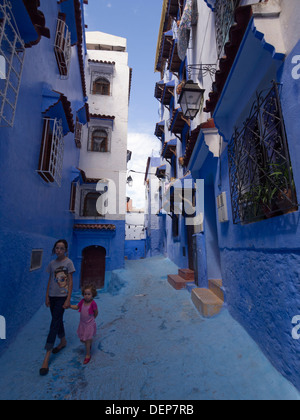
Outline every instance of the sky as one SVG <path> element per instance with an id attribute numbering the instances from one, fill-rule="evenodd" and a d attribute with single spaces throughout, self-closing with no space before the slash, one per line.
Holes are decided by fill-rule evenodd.
<path id="1" fill-rule="evenodd" d="M 144 173 L 146 169 L 147 158 L 152 155 L 159 156 L 160 142 L 154 135 L 155 126 L 159 119 L 158 112 L 158 102 L 154 97 L 155 83 L 159 81 L 160 75 L 154 72 L 156 49 L 161 16 L 163 0 L 90 0 L 85 8 L 85 21 L 88 26 L 87 31 L 98 31 L 126 38 L 129 57 L 129 65 L 133 70 L 132 86 L 129 113 L 128 138 L 128 150 L 132 150 L 132 158 L 127 168 Z M 127 188 L 127 196 L 133 199 L 134 208 L 144 208 L 144 174 L 129 173 L 134 180 L 133 188 Z"/>

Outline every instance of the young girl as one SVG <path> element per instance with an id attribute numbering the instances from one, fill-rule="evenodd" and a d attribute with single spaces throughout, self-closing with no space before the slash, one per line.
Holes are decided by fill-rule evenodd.
<path id="1" fill-rule="evenodd" d="M 90 285 L 87 285 L 82 288 L 82 294 L 84 298 L 78 305 L 71 305 L 71 309 L 79 310 L 80 314 L 80 321 L 79 326 L 77 332 L 80 340 L 85 343 L 86 351 L 86 356 L 84 362 L 85 365 L 89 363 L 91 359 L 91 349 L 93 337 L 96 335 L 96 324 L 95 320 L 98 315 L 98 309 L 97 305 L 93 299 L 97 296 L 97 292 L 94 286 Z"/>
<path id="2" fill-rule="evenodd" d="M 73 278 L 72 276 L 75 271 L 73 263 L 66 255 L 68 250 L 68 244 L 66 240 L 62 239 L 57 241 L 54 246 L 52 251 L 52 255 L 56 255 L 56 259 L 51 261 L 47 267 L 47 271 L 49 274 L 49 278 L 46 296 L 46 306 L 50 307 L 52 318 L 50 329 L 45 348 L 46 350 L 46 354 L 40 373 L 41 377 L 47 375 L 49 371 L 49 362 L 51 353 L 55 354 L 62 350 L 66 346 L 67 342 L 66 341 L 63 320 L 64 311 L 70 307 L 70 303 L 73 285 Z M 55 341 L 57 336 L 61 341 L 58 347 L 54 348 Z"/>

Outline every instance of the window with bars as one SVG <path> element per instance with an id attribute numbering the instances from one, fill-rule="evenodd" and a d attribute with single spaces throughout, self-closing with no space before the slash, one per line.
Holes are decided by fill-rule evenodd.
<path id="1" fill-rule="evenodd" d="M 14 19 L 9 5 L 5 2 L 4 4 L 0 4 L 0 126 L 13 127 L 20 86 L 25 54 L 25 46 L 23 41 L 20 37 L 13 25 Z"/>
<path id="2" fill-rule="evenodd" d="M 78 121 L 76 121 L 75 130 L 75 138 L 74 136 L 76 147 L 80 149 L 82 145 L 81 140 L 82 142 L 82 136 L 83 124 Z"/>
<path id="3" fill-rule="evenodd" d="M 279 93 L 279 86 L 274 82 L 271 90 L 258 93 L 249 115 L 242 128 L 237 128 L 228 147 L 232 210 L 234 223 L 250 223 L 298 210 L 297 196 L 283 118 Z"/>
<path id="4" fill-rule="evenodd" d="M 89 139 L 88 144 L 88 151 L 105 153 L 109 152 L 110 144 L 109 138 L 110 138 L 108 130 L 100 128 L 92 128 L 90 131 Z"/>
<path id="5" fill-rule="evenodd" d="M 98 192 L 90 192 L 85 196 L 83 212 L 83 216 L 86 217 L 99 217 L 99 213 L 97 211 L 97 202 L 99 198 L 102 195 Z"/>
<path id="6" fill-rule="evenodd" d="M 215 16 L 216 34 L 217 48 L 218 58 L 221 58 L 224 53 L 224 48 L 226 43 L 229 39 L 229 32 L 231 27 L 234 23 L 234 16 L 236 8 L 239 6 L 240 0 L 216 0 L 215 7 Z"/>
<path id="7" fill-rule="evenodd" d="M 59 186 L 61 186 L 62 172 L 63 163 L 64 145 L 64 138 L 62 122 L 61 120 L 46 118 L 45 117 L 44 122 L 43 133 L 39 160 L 38 173 L 45 182 L 50 183 L 55 183 Z"/>
<path id="8" fill-rule="evenodd" d="M 65 78 L 67 78 L 69 73 L 70 64 L 71 58 L 71 34 L 65 21 L 66 17 L 63 13 L 59 13 L 57 21 L 57 25 L 55 38 L 54 49 L 58 67 L 60 75 Z"/>
<path id="9" fill-rule="evenodd" d="M 99 78 L 95 80 L 93 84 L 93 94 L 97 95 L 110 96 L 110 83 L 107 79 L 103 78 Z"/>
<path id="10" fill-rule="evenodd" d="M 107 213 L 106 209 L 108 206 L 108 197 L 107 199 L 108 186 L 106 185 L 103 190 L 104 191 L 98 192 L 93 189 L 89 188 L 82 188 L 81 193 L 80 213 L 80 217 L 88 217 L 105 218 L 106 213 Z"/>

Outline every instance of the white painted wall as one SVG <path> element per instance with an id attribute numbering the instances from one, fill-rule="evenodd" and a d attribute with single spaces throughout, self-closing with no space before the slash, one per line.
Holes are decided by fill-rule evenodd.
<path id="1" fill-rule="evenodd" d="M 116 200 L 116 214 L 110 214 L 105 217 L 109 220 L 124 220 L 126 211 L 126 185 L 127 151 L 128 117 L 129 95 L 129 84 L 130 70 L 128 64 L 128 54 L 126 50 L 127 43 L 126 39 L 107 34 L 100 32 L 86 32 L 86 39 L 88 51 L 86 61 L 86 81 L 90 114 L 106 115 L 115 117 L 111 139 L 111 147 L 110 152 L 105 153 L 91 152 L 87 150 L 88 138 L 88 129 L 86 128 L 83 136 L 79 167 L 84 170 L 88 178 L 94 178 L 98 179 L 103 178 L 110 180 L 108 196 L 109 201 Z M 88 60 L 93 60 L 111 62 L 115 62 L 113 75 L 111 79 L 112 85 L 110 96 L 94 95 L 91 92 L 91 67 Z M 99 44 L 104 48 L 118 50 L 96 50 L 90 48 L 99 48 Z M 105 72 L 105 66 L 101 66 L 101 72 Z"/>
<path id="2" fill-rule="evenodd" d="M 141 240 L 146 238 L 145 225 L 145 216 L 144 212 L 132 212 L 126 214 L 126 240 Z"/>

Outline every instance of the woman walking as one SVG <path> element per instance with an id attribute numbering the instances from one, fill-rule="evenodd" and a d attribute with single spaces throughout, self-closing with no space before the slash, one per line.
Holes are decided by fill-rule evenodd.
<path id="1" fill-rule="evenodd" d="M 46 296 L 46 306 L 50 307 L 52 318 L 50 329 L 45 348 L 46 350 L 46 355 L 39 374 L 43 377 L 49 373 L 49 362 L 51 354 L 56 354 L 66 347 L 67 343 L 66 341 L 63 320 L 65 309 L 69 309 L 73 286 L 73 278 L 72 276 L 75 271 L 74 264 L 67 256 L 68 248 L 68 244 L 66 240 L 62 239 L 57 241 L 53 247 L 52 254 L 56 255 L 56 259 L 51 261 L 47 267 L 47 271 L 49 274 L 49 278 Z M 61 341 L 58 347 L 54 348 L 55 341 L 57 336 Z"/>

